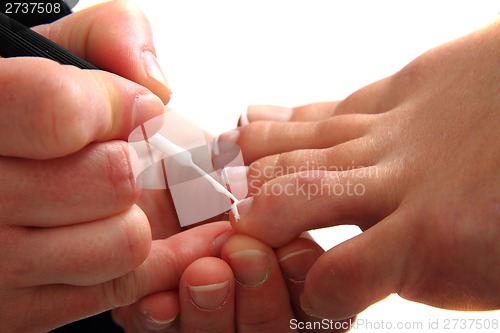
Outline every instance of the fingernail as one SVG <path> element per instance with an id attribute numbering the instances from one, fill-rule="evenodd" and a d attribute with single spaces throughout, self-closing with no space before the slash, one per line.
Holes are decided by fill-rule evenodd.
<path id="1" fill-rule="evenodd" d="M 247 113 L 248 113 L 248 108 L 241 113 L 239 121 L 239 126 L 245 126 L 249 124 L 249 121 Z"/>
<path id="2" fill-rule="evenodd" d="M 208 310 L 206 311 L 214 310 L 222 306 L 226 301 L 227 297 L 229 293 L 229 281 L 225 281 L 225 282 L 207 285 L 199 286 L 194 286 L 188 285 L 188 289 L 190 293 L 191 298 L 194 305 L 203 310 Z"/>
<path id="3" fill-rule="evenodd" d="M 287 107 L 268 105 L 253 105 L 248 107 L 246 111 L 245 116 L 247 123 L 264 120 L 271 121 L 280 121 L 282 122 L 289 121 L 292 115 L 292 109 Z"/>
<path id="4" fill-rule="evenodd" d="M 241 152 L 241 149 L 236 143 L 241 133 L 237 130 L 233 130 L 220 135 L 217 139 L 213 141 L 211 145 L 212 151 L 212 160 L 215 169 L 223 168 L 236 158 Z"/>
<path id="5" fill-rule="evenodd" d="M 165 108 L 164 104 L 159 97 L 153 94 L 144 94 L 136 97 L 134 103 L 132 111 L 132 129 L 133 129 L 141 125 L 147 121 L 155 117 L 163 114 Z"/>
<path id="6" fill-rule="evenodd" d="M 280 266 L 285 276 L 291 280 L 297 282 L 301 282 L 305 281 L 306 276 L 309 270 L 313 265 L 316 261 L 318 257 L 317 253 L 312 249 L 304 249 L 299 251 L 293 252 L 286 255 L 279 259 Z"/>
<path id="7" fill-rule="evenodd" d="M 265 253 L 258 250 L 249 249 L 247 250 L 243 250 L 233 253 L 228 256 L 230 265 L 235 275 L 236 280 L 243 285 L 250 286 L 255 286 L 260 285 L 268 279 L 270 272 L 270 257 Z"/>
<path id="8" fill-rule="evenodd" d="M 215 156 L 219 156 L 220 154 L 218 141 L 218 137 L 214 137 L 213 139 L 211 149 L 212 147 L 212 154 Z"/>
<path id="9" fill-rule="evenodd" d="M 237 205 L 238 212 L 240 216 L 240 217 L 246 215 L 250 210 L 252 206 L 253 201 L 253 197 L 249 197 L 239 201 Z"/>
<path id="10" fill-rule="evenodd" d="M 164 86 L 170 91 L 170 87 L 166 77 L 160 67 L 156 56 L 151 52 L 151 51 L 147 50 L 142 53 L 142 57 L 145 69 L 147 73 L 151 78 Z"/>
<path id="11" fill-rule="evenodd" d="M 307 315 L 320 318 L 319 317 L 314 310 L 304 293 L 303 292 L 300 296 L 300 305 L 302 309 Z"/>
<path id="12" fill-rule="evenodd" d="M 171 327 L 174 321 L 177 317 L 175 316 L 171 318 L 165 320 L 154 318 L 147 313 L 143 313 L 147 319 L 146 325 L 145 329 L 153 331 L 159 331 L 167 329 Z"/>
<path id="13" fill-rule="evenodd" d="M 230 231 L 223 233 L 217 237 L 213 240 L 213 244 L 214 252 L 216 256 L 220 256 L 221 251 L 222 247 L 227 240 L 232 237 L 235 233 L 234 231 Z"/>
<path id="14" fill-rule="evenodd" d="M 230 189 L 231 193 L 239 200 L 243 199 L 247 196 L 248 192 L 248 185 L 247 176 L 249 171 L 249 167 L 245 166 L 228 166 L 230 167 L 225 167 L 222 171 L 223 178 L 226 184 Z"/>
<path id="15" fill-rule="evenodd" d="M 240 131 L 236 129 L 229 131 L 220 135 L 218 139 L 218 142 L 227 142 L 236 143 L 240 135 Z"/>

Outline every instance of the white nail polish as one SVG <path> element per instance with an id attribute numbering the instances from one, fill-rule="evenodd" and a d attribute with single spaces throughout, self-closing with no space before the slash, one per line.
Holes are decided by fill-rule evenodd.
<path id="1" fill-rule="evenodd" d="M 212 152 L 214 156 L 219 156 L 220 153 L 218 141 L 218 137 L 214 137 L 212 145 Z"/>
<path id="2" fill-rule="evenodd" d="M 239 123 L 240 121 L 240 126 L 245 126 L 249 124 L 248 116 L 247 111 L 248 113 L 248 109 L 246 109 L 241 113 Z"/>
<path id="3" fill-rule="evenodd" d="M 279 106 L 269 105 L 253 105 L 249 106 L 246 112 L 247 122 L 262 121 L 274 121 L 285 122 L 290 120 L 293 112 L 292 108 Z"/>
<path id="4" fill-rule="evenodd" d="M 231 166 L 225 167 L 222 171 L 222 177 L 227 187 L 229 187 L 234 196 L 239 200 L 246 198 L 248 191 L 248 179 L 249 167 L 245 166 Z"/>

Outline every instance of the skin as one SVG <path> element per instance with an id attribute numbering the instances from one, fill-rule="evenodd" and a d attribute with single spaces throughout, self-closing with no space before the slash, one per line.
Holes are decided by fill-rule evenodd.
<path id="1" fill-rule="evenodd" d="M 67 323 L 115 308 L 115 318 L 128 330 L 158 328 L 158 322 L 176 318 L 176 328 L 191 332 L 199 327 L 199 318 L 230 331 L 237 326 L 248 326 L 247 333 L 264 327 L 284 326 L 294 315 L 289 302 L 287 284 L 280 270 L 277 256 L 268 245 L 245 236 L 245 241 L 234 239 L 223 245 L 234 233 L 228 222 L 216 222 L 181 232 L 168 191 L 142 191 L 136 186 L 132 171 L 135 156 L 130 154 L 126 140 L 130 131 L 149 119 L 162 114 L 170 96 L 170 89 L 156 62 L 152 36 L 148 22 L 138 9 L 126 1 L 112 1 L 73 14 L 50 25 L 36 27 L 37 31 L 107 71 L 83 71 L 70 66 L 62 66 L 46 59 L 28 58 L 0 59 L 0 184 L 0 257 L 0 321 L 3 330 L 10 332 L 45 332 Z M 257 287 L 245 288 L 237 284 L 230 265 L 217 257 L 228 258 L 232 253 L 247 250 L 261 251 L 270 263 L 267 277 Z M 221 321 L 215 323 L 210 315 L 192 304 L 190 288 L 222 282 L 226 282 L 229 289 L 223 307 L 212 309 Z M 253 308 L 264 300 L 276 305 L 277 313 L 264 313 L 248 319 L 248 313 L 236 314 L 236 303 L 241 310 Z M 313 241 L 300 244 L 312 251 L 321 251 Z M 297 309 L 299 292 L 290 294 Z M 199 274 L 210 268 L 213 274 Z M 270 292 L 277 290 L 279 297 Z M 300 265 L 307 270 L 310 266 Z"/>
<path id="2" fill-rule="evenodd" d="M 220 242 L 213 243 L 216 238 L 231 230 L 225 222 L 195 229 L 164 240 L 152 241 L 152 233 L 147 215 L 158 216 L 153 193 L 145 193 L 143 197 L 132 176 L 134 157 L 130 155 L 125 140 L 131 130 L 149 118 L 162 114 L 170 95 L 170 89 L 159 69 L 155 69 L 154 48 L 149 24 L 142 14 L 127 1 L 112 1 L 69 16 L 53 24 L 36 28 L 39 32 L 109 72 L 79 70 L 70 66 L 62 66 L 46 59 L 24 58 L 0 59 L 0 179 L 0 244 L 0 321 L 4 330 L 11 332 L 43 332 L 77 319 L 136 301 L 151 293 L 177 288 L 180 276 L 185 268 L 196 259 L 220 253 Z M 152 198 L 144 211 L 135 202 Z M 172 223 L 173 228 L 161 230 L 165 234 L 178 232 L 179 227 Z"/>
<path id="3" fill-rule="evenodd" d="M 312 265 L 324 251 L 313 241 L 307 238 L 299 238 L 275 251 L 264 243 L 246 235 L 237 234 L 229 236 L 222 247 L 219 259 L 214 257 L 200 258 L 188 266 L 180 278 L 179 290 L 165 291 L 148 296 L 133 305 L 113 310 L 114 319 L 129 333 L 164 332 L 239 332 L 243 333 L 266 332 L 298 332 L 290 327 L 290 320 L 295 319 L 302 322 L 319 323 L 320 319 L 308 315 L 300 308 L 300 296 L 304 287 L 304 278 Z M 212 289 L 221 285 L 225 285 L 222 298 L 209 292 L 210 299 L 218 299 L 208 305 L 204 303 L 200 306 L 190 292 L 192 288 Z M 332 329 L 303 330 L 300 332 L 342 332 L 346 330 L 337 330 L 332 325 Z M 336 323 L 340 327 L 348 328 L 351 320 Z M 258 258 L 256 265 L 247 257 L 256 254 Z"/>
<path id="4" fill-rule="evenodd" d="M 268 106 L 250 107 L 239 129 L 221 136 L 220 141 L 236 141 L 242 148 L 249 170 L 249 182 L 253 196 L 238 205 L 241 218 L 238 222 L 231 218 L 234 229 L 257 238 L 274 247 L 280 247 L 307 230 L 342 224 L 356 224 L 364 230 L 362 234 L 334 248 L 321 256 L 307 274 L 301 305 L 307 313 L 320 317 L 338 319 L 350 317 L 393 292 L 407 299 L 447 309 L 470 310 L 500 309 L 500 173 L 500 143 L 498 136 L 500 109 L 500 21 L 475 32 L 426 52 L 394 75 L 361 89 L 340 102 L 319 103 L 291 109 Z"/>

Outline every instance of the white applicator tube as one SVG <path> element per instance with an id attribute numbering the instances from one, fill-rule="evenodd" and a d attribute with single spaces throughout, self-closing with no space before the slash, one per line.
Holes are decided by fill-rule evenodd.
<path id="1" fill-rule="evenodd" d="M 228 190 L 221 184 L 208 174 L 201 168 L 193 162 L 191 153 L 187 150 L 175 144 L 160 134 L 156 133 L 147 140 L 151 145 L 168 156 L 173 158 L 180 164 L 187 167 L 190 167 L 200 174 L 205 179 L 210 183 L 215 190 L 225 195 L 232 200 L 231 210 L 236 220 L 239 220 L 239 214 L 237 208 L 238 199 Z"/>

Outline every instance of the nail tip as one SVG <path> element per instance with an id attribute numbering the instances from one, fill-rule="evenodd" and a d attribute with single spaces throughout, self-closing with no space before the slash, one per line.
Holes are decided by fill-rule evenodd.
<path id="1" fill-rule="evenodd" d="M 239 121 L 240 126 L 245 126 L 249 124 L 248 113 L 248 108 L 241 113 Z"/>

